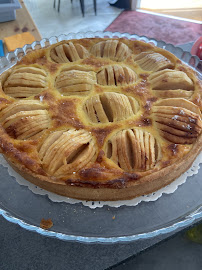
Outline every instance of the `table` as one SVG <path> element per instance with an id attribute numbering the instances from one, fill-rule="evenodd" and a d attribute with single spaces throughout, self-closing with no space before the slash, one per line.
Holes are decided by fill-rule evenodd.
<path id="1" fill-rule="evenodd" d="M 28 31 L 34 36 L 36 40 L 41 40 L 42 38 L 32 18 L 23 1 L 22 0 L 18 1 L 20 2 L 22 8 L 17 10 L 16 11 L 16 20 L 7 22 L 0 23 L 0 39 L 2 39 L 9 36 L 22 33 L 24 32 L 28 32 Z M 5 46 L 4 48 L 4 52 L 7 53 L 7 50 Z"/>
<path id="2" fill-rule="evenodd" d="M 200 255 L 202 251 L 202 246 L 184 240 L 183 235 L 181 234 L 161 244 L 155 248 L 153 248 L 143 254 L 138 255 L 128 263 L 123 263 L 115 268 L 114 265 L 119 264 L 124 260 L 141 252 L 173 236 L 177 232 L 166 235 L 162 235 L 149 240 L 140 240 L 132 243 L 124 244 L 107 245 L 91 244 L 84 244 L 67 242 L 51 238 L 47 238 L 36 233 L 24 230 L 18 226 L 7 221 L 0 217 L 0 269 L 5 270 L 17 270 L 25 269 L 34 270 L 38 269 L 42 270 L 44 269 L 53 270 L 57 269 L 62 270 L 90 270 L 102 270 L 107 268 L 120 270 L 125 269 L 159 270 L 163 269 L 165 270 L 173 268 L 186 270 L 193 269 L 199 270 L 202 263 L 202 258 Z M 137 268 L 138 258 L 143 262 L 145 266 Z M 185 44 L 182 48 L 189 51 L 192 44 Z M 165 269 L 165 265 L 159 264 L 159 260 L 167 264 Z M 172 250 L 173 257 L 169 255 Z M 187 255 L 183 258 L 182 253 Z M 189 260 L 189 265 L 187 262 L 187 257 Z"/>
<path id="3" fill-rule="evenodd" d="M 140 240 L 130 243 L 112 244 L 114 245 L 94 244 L 86 244 L 75 242 L 68 242 L 52 238 L 48 238 L 21 228 L 17 224 L 10 223 L 0 216 L 0 270 L 19 270 L 23 269 L 36 270 L 53 270 L 57 269 L 62 270 L 93 270 L 116 269 L 116 265 L 121 263 L 116 270 L 122 270 L 122 266 L 127 270 L 133 269 L 150 270 L 172 269 L 173 267 L 177 266 L 176 270 L 180 269 L 187 270 L 191 269 L 198 270 L 202 264 L 202 257 L 199 255 L 202 251 L 202 245 L 196 244 L 191 242 L 185 241 L 182 235 L 175 240 L 175 236 L 176 232 L 165 235 L 161 235 L 152 239 Z M 131 268 L 127 268 L 125 263 L 121 262 L 133 256 L 137 256 L 133 260 L 127 263 L 132 264 Z M 139 256 L 143 258 L 139 266 L 142 268 L 136 268 L 136 262 Z M 195 179 L 198 181 L 202 174 L 202 168 L 201 168 Z M 163 263 L 166 256 L 167 269 L 157 262 Z M 150 250 L 141 255 L 136 255 L 147 249 L 150 248 Z M 160 243 L 171 237 L 174 237 L 166 243 Z M 166 251 L 172 251 L 173 257 L 169 257 L 170 253 Z M 149 259 L 152 264 L 155 263 L 154 269 L 149 263 Z M 161 248 L 153 248 L 158 244 Z M 144 267 L 141 267 L 141 263 L 144 263 Z M 186 253 L 186 257 L 181 256 Z M 189 259 L 189 265 L 186 264 Z M 164 249 L 160 246 L 164 245 Z"/>

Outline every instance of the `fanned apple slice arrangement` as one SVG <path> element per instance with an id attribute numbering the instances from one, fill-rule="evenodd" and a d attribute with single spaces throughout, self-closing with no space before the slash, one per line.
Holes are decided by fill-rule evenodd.
<path id="1" fill-rule="evenodd" d="M 104 123 L 115 122 L 119 121 L 124 120 L 134 115 L 138 112 L 139 107 L 139 103 L 137 102 L 135 98 L 127 96 L 123 94 L 115 93 L 111 92 L 107 92 L 99 95 L 92 96 L 91 98 L 87 99 L 84 105 L 84 110 L 88 116 L 90 121 L 94 123 Z"/>
<path id="2" fill-rule="evenodd" d="M 163 69 L 174 68 L 174 64 L 168 59 L 164 56 L 158 53 L 153 52 L 148 51 L 150 52 L 143 52 L 138 55 L 134 57 L 134 61 L 144 70 L 146 71 L 150 71 L 155 72 Z"/>
<path id="3" fill-rule="evenodd" d="M 96 43 L 91 49 L 91 51 L 90 51 L 94 56 L 104 58 L 108 58 L 115 61 L 119 62 L 125 60 L 125 58 L 129 57 L 131 53 L 131 51 L 126 44 L 123 43 L 116 40 L 111 39 L 111 40 L 104 41 Z"/>
<path id="4" fill-rule="evenodd" d="M 4 84 L 4 93 L 8 95 L 15 98 L 26 98 L 30 96 L 36 95 L 43 91 L 47 88 L 47 75 L 46 71 L 41 68 L 29 66 L 24 66 L 15 69 L 11 72 L 10 76 L 9 76 Z"/>
<path id="5" fill-rule="evenodd" d="M 157 141 L 151 133 L 139 129 L 128 129 L 119 131 L 108 140 L 106 149 L 107 157 L 110 159 L 121 168 L 125 171 L 130 172 L 142 170 L 147 170 L 152 169 L 161 157 L 161 151 Z"/>
<path id="6" fill-rule="evenodd" d="M 135 83 L 137 79 L 137 75 L 134 70 L 126 66 L 113 65 L 112 67 L 111 65 L 104 68 L 100 71 L 97 74 L 97 80 L 98 84 L 103 85 L 115 86 L 119 86 L 124 85 L 131 84 Z"/>
<path id="7" fill-rule="evenodd" d="M 202 122 L 201 113 L 199 109 L 196 105 L 189 101 L 185 99 L 179 98 L 174 98 L 172 99 L 165 99 L 157 102 L 153 108 L 153 111 L 155 116 L 155 120 L 157 127 L 160 131 L 160 134 L 167 140 L 177 144 L 191 144 L 194 142 L 201 132 L 202 126 Z"/>
<path id="8" fill-rule="evenodd" d="M 0 77 L 0 146 L 4 154 L 13 160 L 27 168 L 26 161 L 33 165 L 32 173 L 40 174 L 47 178 L 49 182 L 63 181 L 65 193 L 60 188 L 55 191 L 60 194 L 71 196 L 68 190 L 69 186 L 84 186 L 89 187 L 94 182 L 92 196 L 89 192 L 89 199 L 110 199 L 110 193 L 102 193 L 102 187 L 120 189 L 120 182 L 125 187 L 141 184 L 145 176 L 151 176 L 159 171 L 159 175 L 152 180 L 157 183 L 144 191 L 147 193 L 163 186 L 173 179 L 159 182 L 159 177 L 165 176 L 169 179 L 169 173 L 164 174 L 164 169 L 176 163 L 190 152 L 195 151 L 193 155 L 201 149 L 202 116 L 201 83 L 194 72 L 173 55 L 164 50 L 143 42 L 120 39 L 96 39 L 63 41 L 48 48 L 31 53 L 24 58 L 15 66 L 4 73 Z M 126 199 L 129 195 L 121 195 L 117 190 L 117 198 Z M 131 198 L 141 194 L 134 189 Z M 17 160 L 20 150 L 23 156 Z M 79 192 L 78 198 L 85 197 Z M 13 148 L 4 148 L 12 144 Z M 36 172 L 36 168 L 40 168 L 40 173 Z M 13 149 L 17 149 L 17 155 Z M 48 185 L 43 187 L 49 189 Z"/>
<path id="9" fill-rule="evenodd" d="M 50 56 L 53 61 L 57 63 L 63 63 L 74 62 L 80 59 L 83 59 L 89 56 L 89 53 L 82 45 L 78 44 L 73 44 L 72 42 L 68 42 L 54 47 L 50 52 Z"/>
<path id="10" fill-rule="evenodd" d="M 155 95 L 162 98 L 166 98 L 171 97 L 169 98 L 179 97 L 190 98 L 193 94 L 194 86 L 193 81 L 189 78 L 187 74 L 181 71 L 172 70 L 168 69 L 163 70 L 152 73 L 149 77 L 150 82 Z"/>
<path id="11" fill-rule="evenodd" d="M 90 71 L 74 70 L 67 70 L 63 69 L 56 79 L 55 83 L 55 87 L 60 91 L 60 93 L 66 96 L 69 95 L 86 95 L 92 90 L 93 86 L 96 82 L 96 76 L 95 72 Z"/>
<path id="12" fill-rule="evenodd" d="M 20 100 L 10 105 L 4 109 L 0 113 L 0 120 L 2 125 L 8 134 L 12 137 L 16 139 L 31 139 L 35 138 L 42 132 L 50 127 L 50 121 L 51 121 L 46 105 L 38 101 L 32 100 Z"/>
<path id="13" fill-rule="evenodd" d="M 91 134 L 84 130 L 75 130 L 71 129 L 66 131 L 56 131 L 50 134 L 45 140 L 41 146 L 39 150 L 39 156 L 42 162 L 43 167 L 50 175 L 59 176 L 64 176 L 70 173 L 75 172 L 82 168 L 95 159 L 96 147 Z"/>

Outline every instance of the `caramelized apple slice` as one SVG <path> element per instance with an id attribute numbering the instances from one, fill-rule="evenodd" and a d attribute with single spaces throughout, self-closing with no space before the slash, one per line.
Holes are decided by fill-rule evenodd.
<path id="1" fill-rule="evenodd" d="M 135 57 L 134 60 L 143 70 L 148 71 L 154 71 L 152 72 L 158 71 L 164 69 L 169 69 L 174 67 L 174 65 L 169 59 L 162 55 L 158 53 L 152 52 L 142 52 Z"/>
<path id="2" fill-rule="evenodd" d="M 81 169 L 92 161 L 94 161 L 96 153 L 96 149 L 94 141 L 90 133 L 84 130 L 77 130 L 74 129 L 66 131 L 56 131 L 50 134 L 45 140 L 39 150 L 39 156 L 42 162 L 43 167 L 49 174 L 57 177 L 61 177 L 66 175 L 77 171 Z"/>
<path id="3" fill-rule="evenodd" d="M 115 122 L 123 120 L 135 114 L 136 114 L 139 109 L 139 104 L 136 100 L 135 98 L 126 96 L 127 95 L 111 92 L 107 92 L 102 94 L 93 96 L 86 101 L 84 105 L 84 110 L 88 116 L 91 122 L 96 123 L 102 123 Z"/>
<path id="4" fill-rule="evenodd" d="M 69 95 L 85 95 L 89 93 L 89 91 L 91 91 L 93 86 L 96 82 L 96 76 L 94 72 L 90 71 L 70 70 L 62 70 L 62 71 L 57 77 L 55 82 L 55 86 L 60 92 L 62 94 L 66 96 Z"/>
<path id="5" fill-rule="evenodd" d="M 48 113 L 46 109 L 47 106 L 38 101 L 32 100 L 21 100 L 10 105 L 6 108 L 1 111 L 0 116 L 0 120 L 7 133 L 12 137 L 18 139 L 32 139 L 33 136 L 37 137 L 37 135 L 46 129 L 50 126 L 50 118 Z"/>
<path id="6" fill-rule="evenodd" d="M 107 157 L 110 159 L 122 169 L 125 171 L 132 172 L 142 170 L 148 170 L 154 167 L 161 156 L 161 151 L 159 146 L 156 140 L 151 133 L 138 129 L 128 129 L 126 130 L 119 131 L 111 137 L 107 143 L 106 149 Z"/>
<path id="7" fill-rule="evenodd" d="M 161 135 L 166 139 L 174 143 L 185 144 L 192 144 L 196 139 L 201 132 L 202 128 L 202 124 L 201 113 L 198 107 L 193 103 L 185 99 L 181 98 L 175 98 L 171 99 L 165 99 L 155 103 L 153 110 L 157 127 L 160 131 Z"/>
<path id="8" fill-rule="evenodd" d="M 91 52 L 94 56 L 108 58 L 115 61 L 123 61 L 128 57 L 130 56 L 131 52 L 127 45 L 117 40 L 111 39 L 112 40 L 103 41 L 96 44 L 91 48 Z"/>
<path id="9" fill-rule="evenodd" d="M 57 46 L 53 48 L 50 52 L 50 56 L 53 61 L 57 63 L 64 63 L 77 61 L 81 59 L 87 58 L 89 56 L 89 52 L 83 46 L 79 44 L 74 44 L 71 42 L 67 42 L 69 43 L 64 43 Z"/>
<path id="10" fill-rule="evenodd" d="M 118 65 L 114 65 L 112 66 L 108 66 L 98 72 L 97 77 L 98 84 L 103 85 L 113 85 L 118 86 L 127 84 L 131 84 L 135 82 L 137 78 L 135 71 L 134 71 L 128 67 L 123 66 L 123 67 Z"/>
<path id="11" fill-rule="evenodd" d="M 45 71 L 43 69 L 35 67 L 29 66 L 25 66 L 23 67 L 18 67 L 13 70 L 10 75 L 6 80 L 3 85 L 3 89 L 5 93 L 6 94 L 12 97 L 17 98 L 25 98 L 30 96 L 39 94 L 41 92 L 47 88 L 47 75 Z"/>

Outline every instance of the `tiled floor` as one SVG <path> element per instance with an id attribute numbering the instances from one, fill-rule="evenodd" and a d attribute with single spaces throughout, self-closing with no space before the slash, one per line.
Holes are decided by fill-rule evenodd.
<path id="1" fill-rule="evenodd" d="M 84 31 L 82 32 L 93 31 L 103 31 L 106 27 L 110 25 L 113 20 L 120 14 L 122 10 L 109 5 L 107 0 L 97 0 L 97 16 L 95 16 L 94 11 L 93 4 L 93 0 L 85 0 L 85 17 L 83 18 L 81 13 L 80 2 L 79 0 L 73 0 L 71 5 L 71 0 L 61 0 L 60 7 L 60 12 L 58 13 L 57 9 L 53 9 L 53 0 L 24 0 L 25 3 L 43 38 L 47 38 L 53 36 L 63 34 L 67 34 L 71 32 L 77 32 Z M 56 1 L 56 7 L 57 5 L 57 0 Z"/>

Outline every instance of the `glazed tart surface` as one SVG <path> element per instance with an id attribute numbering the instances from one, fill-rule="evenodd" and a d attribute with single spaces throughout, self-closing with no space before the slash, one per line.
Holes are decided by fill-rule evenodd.
<path id="1" fill-rule="evenodd" d="M 170 183 L 189 168 L 196 156 L 200 153 L 202 146 L 202 118 L 201 114 L 202 106 L 202 85 L 195 72 L 171 53 L 144 42 L 121 39 L 86 38 L 86 39 L 63 41 L 44 49 L 37 50 L 28 54 L 19 62 L 0 76 L 0 145 L 2 153 L 14 169 L 29 181 L 43 188 L 61 195 L 86 200 L 119 200 L 128 199 L 153 192 Z"/>

